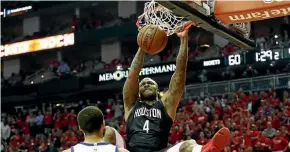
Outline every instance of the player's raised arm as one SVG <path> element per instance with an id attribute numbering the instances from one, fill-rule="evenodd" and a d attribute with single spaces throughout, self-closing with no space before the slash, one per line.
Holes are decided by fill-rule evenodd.
<path id="1" fill-rule="evenodd" d="M 176 111 L 178 105 L 184 91 L 186 79 L 186 73 L 188 54 L 188 49 L 187 51 L 188 43 L 188 29 L 184 31 L 176 34 L 180 37 L 180 49 L 178 55 L 176 59 L 176 70 L 173 75 L 170 81 L 169 88 L 168 90 L 162 98 L 162 100 L 169 115 L 173 120 L 175 119 Z"/>
<path id="2" fill-rule="evenodd" d="M 138 96 L 139 88 L 139 84 L 138 80 L 139 78 L 139 74 L 143 66 L 145 52 L 143 51 L 139 48 L 131 64 L 127 79 L 126 80 L 123 87 L 123 98 L 125 115 L 125 119 L 126 121 L 130 110 L 136 101 Z"/>

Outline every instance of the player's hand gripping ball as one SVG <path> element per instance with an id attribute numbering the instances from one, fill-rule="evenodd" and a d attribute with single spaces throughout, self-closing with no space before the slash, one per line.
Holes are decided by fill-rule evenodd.
<path id="1" fill-rule="evenodd" d="M 144 27 L 139 31 L 137 39 L 137 42 L 140 48 L 144 51 L 150 54 L 156 54 L 160 52 L 165 48 L 168 41 L 168 37 L 166 33 L 157 26 L 155 25 L 148 25 Z"/>

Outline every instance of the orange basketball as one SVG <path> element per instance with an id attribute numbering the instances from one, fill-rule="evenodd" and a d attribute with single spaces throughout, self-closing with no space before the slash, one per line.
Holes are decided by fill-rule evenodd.
<path id="1" fill-rule="evenodd" d="M 137 42 L 140 48 L 144 51 L 150 54 L 156 54 L 162 51 L 166 46 L 168 39 L 167 34 L 158 27 L 159 26 L 153 25 L 148 25 L 144 27 L 139 31 L 137 39 Z"/>

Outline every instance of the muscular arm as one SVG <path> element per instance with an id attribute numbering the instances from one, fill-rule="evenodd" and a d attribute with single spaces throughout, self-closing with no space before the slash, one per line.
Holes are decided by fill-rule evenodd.
<path id="1" fill-rule="evenodd" d="M 123 99 L 124 103 L 125 119 L 126 121 L 130 110 L 136 101 L 138 96 L 139 87 L 138 80 L 139 78 L 139 74 L 143 66 L 145 52 L 143 51 L 139 48 L 139 49 L 134 58 L 131 64 L 130 70 L 129 71 L 128 76 L 124 84 L 123 89 Z"/>
<path id="2" fill-rule="evenodd" d="M 187 32 L 184 37 L 180 38 L 181 41 L 180 48 L 176 61 L 176 70 L 173 75 L 170 81 L 169 88 L 168 90 L 163 97 L 162 100 L 169 115 L 173 120 L 175 119 L 176 111 L 177 108 L 180 100 L 184 91 L 186 78 L 186 70 L 187 66 L 188 50 L 187 51 L 188 43 L 188 37 Z"/>
<path id="3" fill-rule="evenodd" d="M 107 126 L 106 127 L 105 134 L 103 139 L 104 139 L 105 142 L 108 142 L 114 145 L 116 145 L 116 141 L 117 143 L 115 133 L 113 129 L 111 127 Z"/>

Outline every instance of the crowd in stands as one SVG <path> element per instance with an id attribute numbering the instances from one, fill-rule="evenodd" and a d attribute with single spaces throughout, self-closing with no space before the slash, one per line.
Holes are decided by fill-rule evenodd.
<path id="1" fill-rule="evenodd" d="M 278 151 L 290 150 L 289 146 L 290 136 L 290 94 L 289 90 L 274 90 L 270 89 L 266 91 L 256 92 L 244 92 L 241 90 L 238 92 L 225 94 L 221 96 L 211 96 L 185 99 L 180 106 L 169 136 L 169 144 L 172 145 L 187 139 L 194 139 L 200 144 L 206 144 L 217 130 L 225 125 L 231 130 L 232 136 L 231 142 L 224 152 Z M 122 101 L 115 99 L 108 99 L 108 101 L 91 101 L 87 99 L 82 101 L 76 102 L 56 104 L 57 103 L 44 103 L 37 105 L 28 106 L 24 105 L 17 107 L 14 110 L 1 113 L 1 151 L 16 152 L 16 151 L 27 152 L 52 152 L 61 151 L 83 140 L 82 132 L 77 128 L 76 114 L 85 106 L 92 105 L 100 107 L 104 113 L 108 124 L 116 128 L 126 140 L 126 135 L 125 131 L 126 125 L 123 119 L 123 110 Z M 118 26 L 128 22 L 136 21 L 136 14 L 127 19 L 119 18 L 110 12 L 106 12 L 100 16 L 92 13 L 86 18 L 80 18 L 71 14 L 71 22 L 62 24 L 56 22 L 52 22 L 49 28 L 44 29 L 31 35 L 25 36 L 21 36 L 3 32 L 1 38 L 2 44 L 39 38 L 59 34 L 62 32 L 83 32 L 104 27 Z M 84 77 L 88 76 L 93 72 L 116 69 L 120 69 L 129 67 L 133 57 L 133 56 L 124 56 L 119 59 L 113 59 L 110 63 L 106 63 L 98 59 L 93 59 L 81 61 L 77 63 L 71 63 L 67 60 L 63 61 L 55 61 L 49 66 L 48 71 L 52 73 L 55 78 L 64 78 L 68 76 L 75 76 Z M 232 54 L 240 50 L 240 48 L 231 43 L 223 47 L 215 45 L 198 45 L 194 44 L 189 46 L 189 60 L 195 60 L 204 59 Z M 255 39 L 260 48 L 268 48 L 289 46 L 289 21 L 285 20 L 279 35 L 271 29 L 269 36 L 256 36 Z M 148 65 L 163 62 L 175 61 L 178 51 L 169 47 L 164 51 L 157 55 L 145 55 L 145 65 Z M 1 88 L 23 85 L 28 76 L 25 72 L 21 71 L 18 74 L 14 73 L 8 78 L 1 77 Z M 254 67 L 250 66 L 243 73 L 243 77 L 250 77 L 258 75 L 257 71 Z M 201 82 L 209 82 L 208 71 L 204 69 L 200 73 L 199 77 Z M 225 77 L 228 76 L 232 78 L 236 73 L 229 68 L 220 74 Z M 290 72 L 290 64 L 287 64 L 285 68 L 279 72 Z M 19 3 L 10 3 L 18 7 Z M 267 74 L 271 73 L 269 68 Z M 41 72 L 39 76 L 43 77 Z"/>
<path id="2" fill-rule="evenodd" d="M 172 127 L 169 138 L 169 144 L 172 145 L 184 140 L 190 139 L 194 139 L 201 145 L 206 144 L 218 129 L 225 126 L 230 129 L 232 137 L 231 141 L 224 151 L 227 152 L 276 151 L 282 151 L 289 150 L 290 132 L 290 91 L 276 90 L 269 89 L 268 91 L 254 92 L 244 92 L 241 90 L 235 93 L 230 93 L 215 97 L 211 96 L 201 97 L 194 99 L 190 98 L 185 100 L 180 104 L 176 119 Z M 99 101 L 94 102 L 87 99 L 76 102 L 56 104 L 54 103 L 44 103 L 30 106 L 26 105 L 17 107 L 13 110 L 2 114 L 1 123 L 2 151 L 14 152 L 17 151 L 42 152 L 47 151 L 52 152 L 61 151 L 83 140 L 82 132 L 78 129 L 76 117 L 79 110 L 86 106 L 91 105 L 101 108 L 106 118 L 106 122 L 118 130 L 125 140 L 126 136 L 125 130 L 126 125 L 123 119 L 123 106 L 120 100 L 109 99 L 103 102 Z"/>

